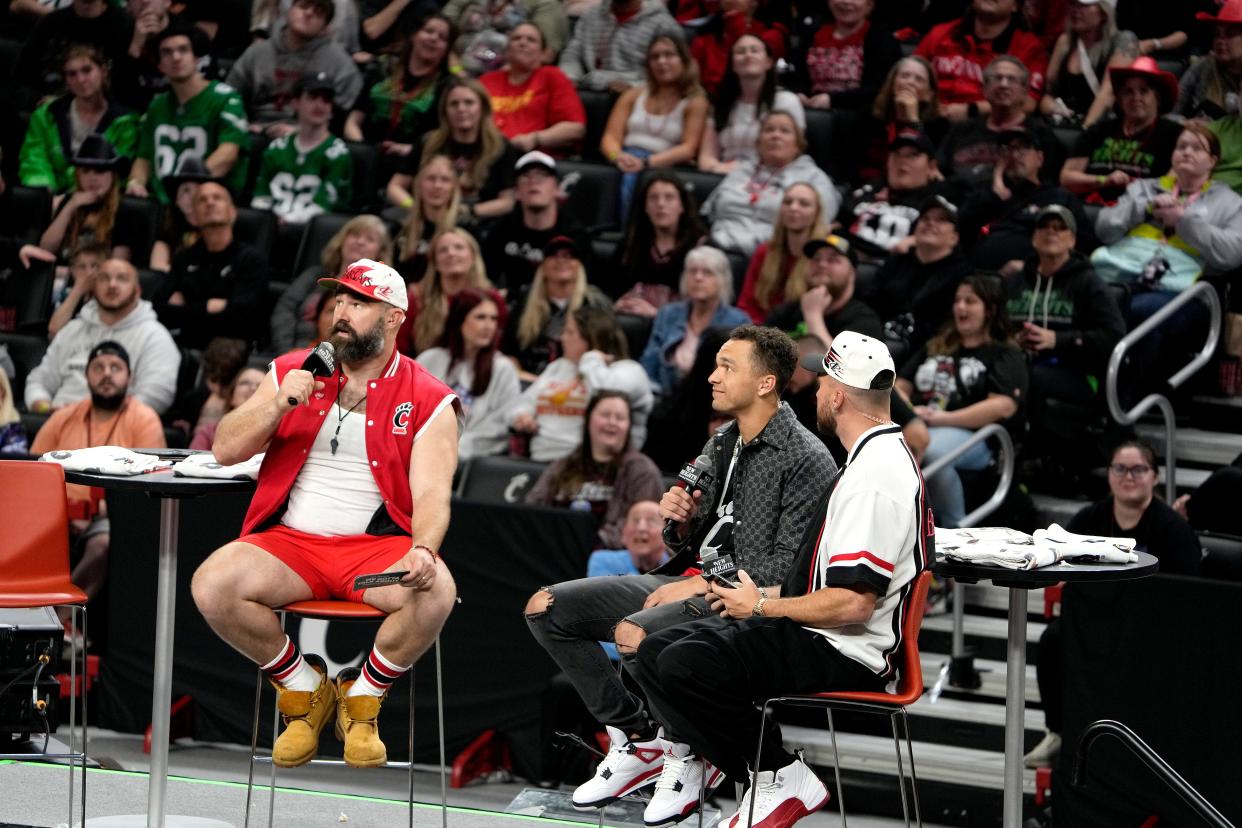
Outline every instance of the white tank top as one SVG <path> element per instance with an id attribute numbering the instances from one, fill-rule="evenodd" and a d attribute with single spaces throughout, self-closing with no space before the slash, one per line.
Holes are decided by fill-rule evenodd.
<path id="1" fill-rule="evenodd" d="M 326 412 L 323 423 L 290 492 L 287 509 L 281 520 L 282 524 L 308 534 L 327 536 L 363 535 L 383 499 L 368 464 L 365 444 L 366 412 L 347 413 L 341 422 L 342 411 L 338 403 Z M 334 456 L 331 451 L 331 441 L 335 435 L 339 446 Z M 339 422 L 341 427 L 339 435 L 335 434 Z"/>
<path id="2" fill-rule="evenodd" d="M 624 147 L 642 149 L 654 154 L 663 152 L 681 143 L 684 130 L 684 114 L 688 99 L 681 99 L 672 111 L 664 115 L 655 115 L 647 111 L 646 106 L 648 93 L 645 88 L 639 95 L 628 119 L 623 143 Z"/>

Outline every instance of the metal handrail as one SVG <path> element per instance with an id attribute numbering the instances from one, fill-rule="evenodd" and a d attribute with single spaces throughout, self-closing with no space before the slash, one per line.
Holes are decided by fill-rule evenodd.
<path id="1" fill-rule="evenodd" d="M 983 504 L 965 516 L 959 524 L 961 528 L 973 527 L 1000 507 L 1007 496 L 1013 481 L 1016 457 L 1012 438 L 1004 427 L 997 423 L 991 423 L 975 431 L 970 438 L 949 452 L 923 468 L 923 475 L 925 479 L 943 470 L 973 446 L 992 437 L 997 437 L 1001 446 L 1001 457 L 1000 462 L 1001 478 L 992 496 Z"/>
<path id="2" fill-rule="evenodd" d="M 1222 828 L 1235 828 L 1226 818 L 1158 754 L 1129 728 L 1123 724 L 1112 720 L 1099 720 L 1087 726 L 1082 735 L 1075 754 L 1071 782 L 1074 787 L 1084 787 L 1086 783 L 1088 756 L 1091 746 L 1102 736 L 1113 736 L 1126 747 L 1150 770 L 1167 785 L 1208 824 Z"/>
<path id="3" fill-rule="evenodd" d="M 1128 411 L 1122 411 L 1117 388 L 1121 363 L 1131 347 L 1192 300 L 1201 299 L 1208 305 L 1210 316 L 1208 337 L 1199 353 L 1185 366 L 1170 377 L 1167 383 L 1176 389 L 1211 359 L 1220 337 L 1222 324 L 1222 311 L 1219 297 L 1214 286 L 1207 282 L 1199 281 L 1184 291 L 1122 338 L 1114 348 L 1110 356 L 1105 383 L 1107 400 L 1111 417 L 1120 425 L 1132 425 L 1153 407 L 1158 408 L 1163 418 L 1165 431 L 1166 499 L 1171 504 L 1176 497 L 1175 475 L 1176 470 L 1175 421 L 1171 402 L 1163 395 L 1152 393 L 1143 398 Z"/>

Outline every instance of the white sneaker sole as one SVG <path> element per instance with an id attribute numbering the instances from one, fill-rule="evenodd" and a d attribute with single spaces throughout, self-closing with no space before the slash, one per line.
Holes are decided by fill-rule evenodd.
<path id="1" fill-rule="evenodd" d="M 662 765 L 650 770 L 639 776 L 617 792 L 589 803 L 580 803 L 571 800 L 574 809 L 581 811 L 589 811 L 604 807 L 636 791 L 653 784 L 658 778 L 662 769 Z"/>
<path id="2" fill-rule="evenodd" d="M 692 815 L 698 810 L 699 800 L 695 799 L 685 807 L 681 813 L 670 816 L 662 820 L 653 822 L 647 821 L 644 817 L 644 824 L 649 828 L 655 828 L 659 826 L 680 823 Z M 707 784 L 704 799 L 711 794 L 724 778 L 723 773 L 718 769 L 713 769 L 713 774 Z"/>

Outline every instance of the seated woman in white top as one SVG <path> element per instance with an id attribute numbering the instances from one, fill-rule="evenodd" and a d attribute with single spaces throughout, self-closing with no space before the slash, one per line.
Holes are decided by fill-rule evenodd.
<path id="1" fill-rule="evenodd" d="M 600 146 L 602 154 L 624 174 L 621 196 L 621 214 L 626 216 L 638 173 L 649 167 L 659 168 L 689 163 L 696 158 L 707 116 L 708 101 L 699 81 L 698 70 L 683 39 L 667 34 L 661 34 L 653 39 L 646 50 L 646 85 L 633 87 L 621 95 L 610 114 Z"/>
<path id="2" fill-rule="evenodd" d="M 698 166 L 702 171 L 728 174 L 741 158 L 755 158 L 760 118 L 766 112 L 778 109 L 791 113 L 800 128 L 805 129 L 805 116 L 803 106 L 796 94 L 786 90 L 778 89 L 773 57 L 769 46 L 755 35 L 742 35 L 731 48 L 731 60 L 721 85 L 715 96 L 712 114 L 708 119 L 698 157 Z"/>
<path id="3" fill-rule="evenodd" d="M 777 109 L 762 116 L 757 144 L 757 159 L 742 159 L 707 198 L 702 211 L 711 229 L 710 236 L 712 245 L 750 257 L 760 244 L 771 237 L 785 191 L 794 183 L 807 183 L 820 197 L 823 223 L 831 224 L 840 206 L 840 197 L 828 175 L 805 153 L 807 145 L 803 131 L 791 113 Z"/>
<path id="4" fill-rule="evenodd" d="M 473 288 L 464 288 L 452 298 L 440 344 L 419 354 L 416 361 L 450 387 L 460 400 L 465 416 L 458 452 L 461 459 L 502 454 L 508 447 L 508 410 L 520 396 L 521 390 L 516 370 L 510 360 L 499 354 L 496 345 L 499 311 L 492 293 Z"/>

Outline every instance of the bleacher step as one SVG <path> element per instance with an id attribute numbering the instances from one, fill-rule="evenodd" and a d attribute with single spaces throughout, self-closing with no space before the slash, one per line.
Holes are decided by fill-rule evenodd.
<path id="1" fill-rule="evenodd" d="M 981 687 L 975 690 L 962 690 L 945 684 L 944 691 L 969 697 L 986 698 L 1003 701 L 1005 697 L 1005 680 L 1006 662 L 976 657 L 973 664 L 980 675 Z M 920 654 L 925 686 L 930 689 L 938 681 L 942 667 L 950 659 L 947 654 L 920 650 Z M 1040 702 L 1035 666 L 1028 658 L 1025 670 L 1025 697 L 1028 705 Z"/>
<path id="2" fill-rule="evenodd" d="M 1226 465 L 1242 451 L 1242 434 L 1215 431 L 1193 428 L 1178 428 L 1175 434 L 1178 461 L 1198 463 L 1214 466 Z M 1158 454 L 1164 456 L 1165 433 L 1162 425 L 1140 424 L 1137 428 L 1139 435 L 1153 446 Z"/>
<path id="3" fill-rule="evenodd" d="M 990 751 L 915 741 L 913 749 L 919 783 L 932 782 L 998 791 L 1003 790 L 1004 761 L 1003 752 Z M 891 737 L 870 736 L 837 732 L 837 745 L 841 755 L 841 770 L 895 776 L 899 771 Z M 786 744 L 795 749 L 803 749 L 808 763 L 823 768 L 831 768 L 834 764 L 832 744 L 828 731 L 814 728 L 787 726 L 782 728 Z M 1023 789 L 1025 794 L 1034 794 L 1034 771 L 1023 769 Z M 824 778 L 831 787 L 831 771 Z M 907 758 L 903 749 L 903 762 Z"/>
<path id="4" fill-rule="evenodd" d="M 911 716 L 959 722 L 966 722 L 1003 729 L 1005 725 L 1005 706 L 999 703 L 972 701 L 941 697 L 934 702 L 926 694 L 907 710 Z M 1025 713 L 1024 728 L 1029 734 L 1037 734 L 1041 739 L 1045 726 L 1044 711 L 1037 708 L 1028 708 Z"/>
<path id="5" fill-rule="evenodd" d="M 975 584 L 965 584 L 967 608 L 977 607 L 1008 613 L 1009 589 L 1002 587 L 997 587 L 989 583 L 983 582 Z M 1028 616 L 1043 618 L 1044 612 L 1044 591 L 1040 589 L 1027 590 L 1027 610 Z M 1030 634 L 1028 629 L 1028 640 L 1032 640 Z M 1038 637 L 1032 639 L 1037 641 Z"/>
<path id="6" fill-rule="evenodd" d="M 965 637 L 965 646 L 978 657 L 1003 661 L 1007 654 L 1008 620 L 1004 617 L 994 617 L 967 613 L 964 620 L 963 630 Z M 925 618 L 920 636 L 920 647 L 931 652 L 950 653 L 952 649 L 953 618 L 951 613 Z M 1037 622 L 1028 620 L 1026 626 L 1026 637 L 1028 644 L 1028 658 L 1033 660 L 1037 651 L 1038 643 L 1046 625 L 1042 620 Z"/>

